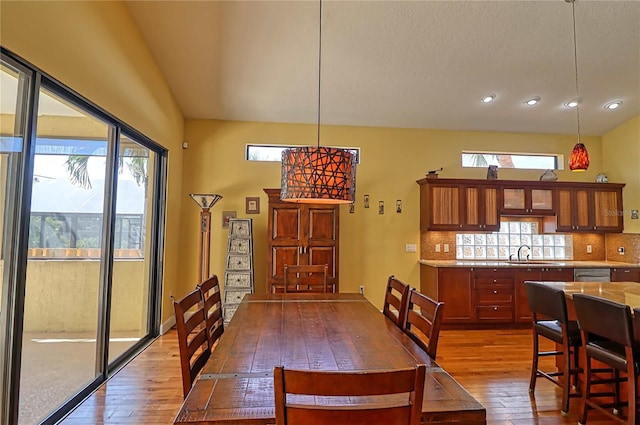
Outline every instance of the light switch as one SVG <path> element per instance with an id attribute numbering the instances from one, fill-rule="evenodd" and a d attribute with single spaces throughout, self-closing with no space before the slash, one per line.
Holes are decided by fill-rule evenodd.
<path id="1" fill-rule="evenodd" d="M 435 247 L 435 252 L 437 253 L 441 252 L 441 246 L 440 244 L 436 244 Z"/>
<path id="2" fill-rule="evenodd" d="M 592 253 L 592 245 L 586 245 L 586 252 L 588 253 Z"/>
<path id="3" fill-rule="evenodd" d="M 447 253 L 449 252 L 449 244 L 444 244 L 444 252 Z"/>
<path id="4" fill-rule="evenodd" d="M 405 247 L 405 252 L 409 253 L 413 253 L 417 252 L 417 245 L 415 244 L 406 244 Z"/>

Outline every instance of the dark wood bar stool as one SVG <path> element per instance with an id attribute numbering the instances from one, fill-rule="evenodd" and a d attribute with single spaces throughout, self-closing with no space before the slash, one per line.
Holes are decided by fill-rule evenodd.
<path id="1" fill-rule="evenodd" d="M 581 371 L 579 364 L 579 348 L 581 344 L 581 337 L 577 322 L 568 320 L 566 300 L 564 291 L 547 286 L 543 284 L 531 282 L 525 282 L 525 286 L 530 309 L 532 313 L 533 349 L 533 356 L 529 392 L 534 393 L 537 378 L 542 376 L 562 388 L 563 394 L 562 398 L 561 415 L 566 416 L 569 410 L 569 402 L 571 397 L 579 397 L 580 393 L 571 391 L 571 382 L 573 377 L 573 387 L 578 388 L 577 376 Z M 547 356 L 563 356 L 563 362 L 561 370 L 553 372 L 546 372 L 539 369 L 539 358 Z M 539 342 L 541 336 L 563 346 L 561 351 L 557 350 L 549 351 L 540 351 Z"/>
<path id="2" fill-rule="evenodd" d="M 629 306 L 589 295 L 574 293 L 573 298 L 576 314 L 582 335 L 586 358 L 583 397 L 583 410 L 579 423 L 586 424 L 589 409 L 596 410 L 617 423 L 637 425 L 640 421 L 637 412 L 639 351 L 635 341 L 631 311 Z M 592 369 L 592 360 L 598 361 L 612 368 L 612 377 L 604 377 L 601 370 Z M 620 401 L 620 384 L 627 382 L 627 402 Z M 592 391 L 594 385 L 613 385 L 613 391 Z M 624 405 L 627 409 L 626 418 L 622 415 L 620 410 Z M 626 373 L 626 377 L 621 377 L 620 372 Z M 612 402 L 606 402 L 610 397 Z"/>
<path id="3" fill-rule="evenodd" d="M 410 289 L 409 285 L 395 278 L 392 274 L 388 279 L 383 308 L 383 314 L 395 323 L 398 327 L 402 328 L 405 318 L 408 299 L 408 294 Z"/>

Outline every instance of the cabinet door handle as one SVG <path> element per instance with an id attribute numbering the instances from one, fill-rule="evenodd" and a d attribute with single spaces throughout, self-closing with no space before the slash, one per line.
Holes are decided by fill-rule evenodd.
<path id="1" fill-rule="evenodd" d="M 493 293 L 496 294 L 499 292 L 496 290 L 494 290 Z"/>
<path id="2" fill-rule="evenodd" d="M 498 310 L 498 307 L 494 307 L 493 310 L 496 311 Z"/>
<path id="3" fill-rule="evenodd" d="M 496 283 L 497 282 L 495 278 L 493 281 L 493 283 Z"/>
<path id="4" fill-rule="evenodd" d="M 304 254 L 303 253 L 303 247 L 301 246 L 300 245 L 298 250 L 300 255 Z"/>

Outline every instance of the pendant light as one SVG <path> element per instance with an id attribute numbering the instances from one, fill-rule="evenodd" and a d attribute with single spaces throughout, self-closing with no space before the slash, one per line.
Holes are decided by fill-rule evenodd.
<path id="1" fill-rule="evenodd" d="M 355 154 L 345 149 L 320 146 L 321 74 L 322 42 L 322 0 L 320 0 L 319 13 L 320 17 L 319 24 L 318 92 L 317 131 L 317 146 L 305 146 L 286 149 L 282 154 L 281 200 L 300 203 L 346 204 L 355 201 L 355 185 L 356 167 Z"/>
<path id="2" fill-rule="evenodd" d="M 586 147 L 581 141 L 580 124 L 580 112 L 579 114 L 580 103 L 578 79 L 577 43 L 576 36 L 575 0 L 564 0 L 568 3 L 571 3 L 572 7 L 573 25 L 573 37 L 574 57 L 576 96 L 576 104 L 577 128 L 577 134 L 578 138 L 577 142 L 573 148 L 569 158 L 569 166 L 570 170 L 579 172 L 588 170 L 589 164 L 589 156 Z"/>

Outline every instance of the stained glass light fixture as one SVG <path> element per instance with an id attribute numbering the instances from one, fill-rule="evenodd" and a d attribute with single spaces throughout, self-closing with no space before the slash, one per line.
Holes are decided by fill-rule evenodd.
<path id="1" fill-rule="evenodd" d="M 282 154 L 281 183 L 281 199 L 285 201 L 303 203 L 347 204 L 355 201 L 355 189 L 356 161 L 353 153 L 344 149 L 320 146 L 321 65 L 322 51 L 322 0 L 320 0 L 319 14 L 320 18 L 319 25 L 318 95 L 317 130 L 317 146 L 303 146 L 284 150 Z"/>
<path id="2" fill-rule="evenodd" d="M 574 64 L 575 74 L 575 81 L 577 104 L 576 104 L 577 130 L 577 134 L 578 138 L 577 142 L 573 148 L 569 158 L 569 168 L 573 171 L 586 171 L 589 166 L 589 157 L 587 149 L 581 140 L 580 127 L 580 103 L 578 77 L 577 47 L 576 32 L 575 5 L 575 0 L 564 0 L 572 5 L 573 29 Z"/>
<path id="3" fill-rule="evenodd" d="M 211 217 L 210 208 L 222 198 L 222 196 L 217 194 L 190 194 L 189 196 L 196 202 L 201 209 L 200 216 L 200 228 L 199 251 L 198 282 L 199 284 L 209 277 L 210 241 L 210 236 L 211 226 L 210 221 Z"/>

